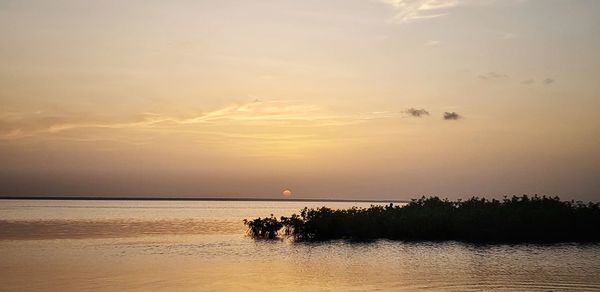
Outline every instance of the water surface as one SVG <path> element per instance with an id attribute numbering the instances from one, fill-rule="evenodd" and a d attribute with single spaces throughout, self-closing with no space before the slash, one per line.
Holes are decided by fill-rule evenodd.
<path id="1" fill-rule="evenodd" d="M 327 206 L 332 208 L 367 207 L 370 203 L 215 201 L 50 201 L 0 200 L 0 274 L 3 291 L 47 290 L 78 291 L 91 289 L 109 291 L 122 290 L 159 291 L 288 290 L 296 291 L 319 290 L 423 290 L 456 291 L 483 290 L 600 291 L 600 244 L 523 245 L 474 245 L 455 242 L 433 243 L 408 243 L 383 240 L 370 243 L 351 243 L 340 241 L 320 243 L 295 243 L 288 241 L 255 241 L 245 236 L 242 219 L 271 215 L 290 215 L 305 206 Z"/>

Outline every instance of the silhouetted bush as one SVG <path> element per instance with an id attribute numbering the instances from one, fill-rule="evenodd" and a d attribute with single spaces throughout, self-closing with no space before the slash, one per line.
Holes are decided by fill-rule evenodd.
<path id="1" fill-rule="evenodd" d="M 283 224 L 280 222 L 271 214 L 271 216 L 263 219 L 259 218 L 252 220 L 244 220 L 244 224 L 248 226 L 248 230 L 250 235 L 255 238 L 271 239 L 275 239 L 279 230 L 283 227 Z"/>
<path id="2" fill-rule="evenodd" d="M 342 239 L 363 241 L 383 238 L 397 240 L 455 240 L 473 242 L 536 242 L 540 243 L 600 241 L 600 204 L 569 201 L 561 201 L 558 197 L 532 196 L 523 195 L 505 199 L 501 201 L 474 197 L 465 201 L 455 201 L 443 200 L 437 197 L 422 198 L 401 206 L 388 205 L 336 210 L 324 207 L 315 209 L 304 208 L 299 215 L 295 214 L 289 217 L 282 217 L 278 220 L 272 216 L 268 218 L 245 221 L 252 236 L 256 238 L 276 238 L 279 230 L 283 229 L 282 235 L 290 236 L 301 241 L 315 241 L 335 239 Z"/>

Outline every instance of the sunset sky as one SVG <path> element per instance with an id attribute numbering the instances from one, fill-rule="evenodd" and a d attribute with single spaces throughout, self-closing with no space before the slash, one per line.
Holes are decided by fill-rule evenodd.
<path id="1" fill-rule="evenodd" d="M 600 200 L 600 0 L 242 0 L 162 1 L 56 1 L 0 0 L 0 195 L 188 196 L 207 197 L 282 197 L 282 191 L 289 189 L 293 198 L 406 199 L 428 194 L 454 198 L 476 195 L 498 198 L 506 194 L 559 194 L 563 199 Z"/>

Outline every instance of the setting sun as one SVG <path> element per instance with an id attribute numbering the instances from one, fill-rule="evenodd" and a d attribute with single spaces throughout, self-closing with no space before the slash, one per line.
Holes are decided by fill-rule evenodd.
<path id="1" fill-rule="evenodd" d="M 282 194 L 282 195 L 286 197 L 290 197 L 292 194 L 293 193 L 289 190 L 287 189 L 283 191 Z"/>

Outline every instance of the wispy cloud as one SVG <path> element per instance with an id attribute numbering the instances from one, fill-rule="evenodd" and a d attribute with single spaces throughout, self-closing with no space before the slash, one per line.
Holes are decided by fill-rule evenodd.
<path id="1" fill-rule="evenodd" d="M 556 80 L 552 78 L 546 78 L 539 80 L 539 84 L 547 86 L 550 85 L 556 82 Z M 532 78 L 520 82 L 523 84 L 528 86 L 536 84 L 536 80 Z"/>
<path id="2" fill-rule="evenodd" d="M 535 83 L 535 79 L 531 79 L 533 78 L 525 80 L 522 83 L 522 84 L 527 85 L 531 85 Z"/>
<path id="3" fill-rule="evenodd" d="M 494 72 L 489 72 L 487 73 L 478 75 L 478 78 L 482 80 L 487 80 L 502 79 L 510 77 L 506 74 Z"/>
<path id="4" fill-rule="evenodd" d="M 516 38 L 518 36 L 514 33 L 508 32 L 502 32 L 500 33 L 499 34 L 499 39 L 506 40 L 508 40 Z"/>
<path id="5" fill-rule="evenodd" d="M 326 110 L 314 105 L 301 104 L 296 102 L 279 100 L 273 101 L 263 101 L 256 99 L 251 102 L 231 105 L 192 115 L 176 115 L 161 113 L 147 112 L 123 118 L 66 113 L 59 114 L 38 112 L 34 113 L 22 112 L 0 113 L 0 139 L 11 140 L 39 135 L 53 135 L 80 130 L 102 129 L 109 130 L 133 130 L 189 131 L 190 126 L 197 131 L 199 125 L 206 130 L 220 128 L 235 128 L 241 126 L 264 127 L 271 127 L 275 126 L 313 128 L 355 125 L 373 120 L 394 117 L 391 112 L 369 112 L 340 114 Z M 239 133 L 229 130 L 224 130 L 220 132 L 227 135 L 239 135 Z"/>
<path id="6" fill-rule="evenodd" d="M 455 9 L 462 6 L 488 5 L 496 3 L 509 3 L 518 5 L 527 2 L 527 0 L 378 0 L 391 6 L 395 13 L 394 19 L 399 22 L 405 23 L 437 18 L 448 15 Z M 504 39 L 510 39 L 516 37 L 514 33 L 502 33 L 500 37 Z"/>
<path id="7" fill-rule="evenodd" d="M 382 0 L 383 2 L 392 6 L 395 11 L 395 19 L 401 22 L 409 22 L 440 17 L 448 14 L 448 10 L 461 4 L 465 1 L 453 0 Z"/>

